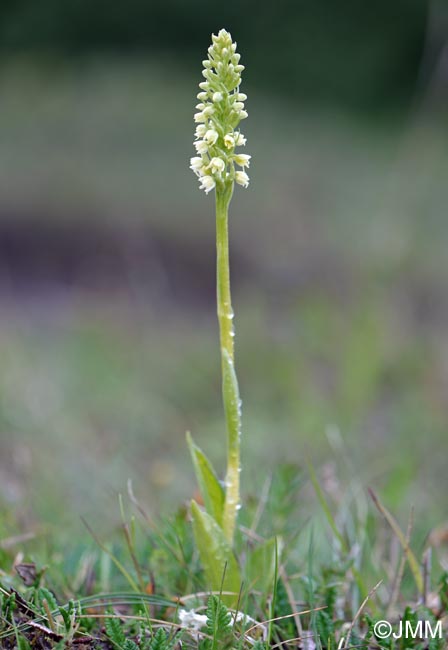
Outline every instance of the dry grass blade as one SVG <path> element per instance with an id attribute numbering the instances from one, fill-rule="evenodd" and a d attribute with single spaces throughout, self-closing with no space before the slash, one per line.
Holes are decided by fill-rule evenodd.
<path id="1" fill-rule="evenodd" d="M 281 620 L 292 618 L 296 616 L 299 616 L 322 610 L 327 609 L 327 605 L 321 606 L 316 608 L 305 610 L 273 618 L 268 619 L 260 622 L 258 622 L 246 630 L 246 634 L 250 632 L 258 627 Z"/>
<path id="2" fill-rule="evenodd" d="M 311 462 L 308 460 L 307 465 L 311 481 L 317 496 L 320 504 L 329 524 L 332 531 L 337 540 L 339 541 L 341 548 L 344 552 L 348 552 L 347 544 L 344 538 L 340 532 L 337 526 L 331 511 L 319 482 L 314 468 Z"/>
<path id="3" fill-rule="evenodd" d="M 423 567 L 424 583 L 424 587 L 423 602 L 424 606 L 428 606 L 428 598 L 430 593 L 431 581 L 432 554 L 432 548 L 428 547 L 424 552 L 423 557 Z"/>
<path id="4" fill-rule="evenodd" d="M 366 597 L 365 597 L 357 611 L 350 625 L 347 635 L 347 641 L 343 649 L 348 650 L 349 645 L 352 632 L 355 624 L 362 612 L 369 599 L 373 596 L 383 581 L 381 579 L 370 591 Z"/>
<path id="5" fill-rule="evenodd" d="M 122 520 L 122 528 L 126 542 L 127 547 L 138 579 L 138 583 L 140 591 L 144 592 L 144 582 L 142 573 L 140 565 L 138 561 L 134 546 L 133 540 L 129 526 L 125 518 L 125 516 L 122 497 L 120 493 L 119 498 L 120 509 Z"/>
<path id="6" fill-rule="evenodd" d="M 36 537 L 36 532 L 30 532 L 28 533 L 24 533 L 20 535 L 10 537 L 0 540 L 0 549 L 7 550 L 25 542 L 32 540 Z"/>
<path id="7" fill-rule="evenodd" d="M 81 520 L 88 531 L 101 550 L 107 555 L 108 555 L 119 571 L 120 571 L 127 581 L 132 589 L 136 592 L 139 592 L 139 587 L 125 568 L 119 560 L 115 556 L 107 547 L 106 545 L 101 542 L 89 525 L 83 517 L 81 517 Z"/>
<path id="8" fill-rule="evenodd" d="M 406 556 L 403 552 L 399 565 L 395 580 L 393 584 L 392 592 L 390 600 L 387 609 L 387 617 L 390 617 L 392 613 L 399 596 L 400 588 L 404 573 L 404 570 L 406 562 Z M 412 507 L 409 516 L 407 529 L 406 534 L 406 542 L 409 547 L 413 524 L 413 511 Z"/>
<path id="9" fill-rule="evenodd" d="M 282 565 L 279 572 L 282 579 L 283 583 L 288 599 L 291 610 L 294 611 L 294 596 L 293 591 L 286 572 L 284 567 Z M 303 635 L 303 631 L 301 623 L 300 616 L 298 613 L 294 613 L 293 616 L 297 631 L 299 635 Z"/>
<path id="10" fill-rule="evenodd" d="M 417 559 L 412 551 L 406 538 L 394 517 L 392 515 L 381 502 L 375 492 L 370 488 L 368 488 L 369 493 L 376 507 L 388 523 L 399 540 L 412 572 L 419 593 L 423 596 L 424 590 L 423 577 Z"/>

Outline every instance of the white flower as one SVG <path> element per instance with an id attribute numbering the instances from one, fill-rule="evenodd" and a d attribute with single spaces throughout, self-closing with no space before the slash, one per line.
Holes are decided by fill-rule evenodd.
<path id="1" fill-rule="evenodd" d="M 234 162 L 239 165 L 243 167 L 249 167 L 250 163 L 251 156 L 246 154 L 238 154 L 234 156 Z"/>
<path id="2" fill-rule="evenodd" d="M 204 140 L 201 140 L 194 142 L 194 145 L 198 154 L 206 154 L 208 151 L 208 144 Z"/>
<path id="3" fill-rule="evenodd" d="M 207 195 L 214 188 L 216 184 L 215 181 L 212 176 L 207 175 L 203 175 L 200 180 L 201 184 L 200 185 L 200 189 L 203 189 Z"/>
<path id="4" fill-rule="evenodd" d="M 242 119 L 246 119 L 248 117 L 248 113 L 244 110 L 240 110 L 239 113 L 239 118 Z"/>
<path id="5" fill-rule="evenodd" d="M 249 178 L 247 174 L 243 171 L 237 171 L 235 174 L 235 181 L 240 185 L 246 188 L 248 187 L 249 183 Z"/>
<path id="6" fill-rule="evenodd" d="M 207 130 L 207 128 L 205 124 L 199 124 L 196 128 L 195 132 L 195 136 L 198 138 L 203 138 Z"/>
<path id="7" fill-rule="evenodd" d="M 203 175 L 205 169 L 202 158 L 200 157 L 192 157 L 190 160 L 190 169 L 199 176 Z"/>
<path id="8" fill-rule="evenodd" d="M 222 93 L 220 92 L 215 92 L 212 97 L 213 102 L 217 103 L 218 102 L 222 101 L 223 97 Z"/>
<path id="9" fill-rule="evenodd" d="M 224 171 L 225 167 L 225 161 L 221 158 L 217 157 L 213 157 L 210 162 L 208 166 L 211 171 L 220 174 Z"/>
<path id="10" fill-rule="evenodd" d="M 186 611 L 188 610 L 181 609 L 178 613 L 179 620 L 182 626 L 198 631 L 207 624 L 207 615 L 198 614 L 193 610 Z"/>
<path id="11" fill-rule="evenodd" d="M 233 108 L 237 111 L 241 111 L 243 108 L 244 110 L 244 103 L 238 101 L 234 103 Z M 201 105 L 199 105 L 196 107 L 202 110 L 203 106 Z"/>
<path id="12" fill-rule="evenodd" d="M 201 123 L 206 121 L 206 117 L 204 113 L 205 112 L 199 112 L 194 115 L 194 121 L 197 123 Z"/>
<path id="13" fill-rule="evenodd" d="M 233 135 L 234 134 L 229 133 L 224 136 L 224 143 L 226 147 L 226 148 L 231 149 L 235 146 L 235 139 Z"/>
<path id="14" fill-rule="evenodd" d="M 236 146 L 243 146 L 245 145 L 247 140 L 243 134 L 239 133 L 236 138 L 236 140 L 235 142 Z"/>
<path id="15" fill-rule="evenodd" d="M 206 131 L 204 138 L 206 142 L 210 145 L 214 145 L 216 142 L 218 138 L 218 133 L 215 129 L 210 129 Z"/>
<path id="16" fill-rule="evenodd" d="M 204 108 L 203 113 L 206 117 L 208 117 L 214 113 L 214 107 L 209 105 L 208 105 Z"/>

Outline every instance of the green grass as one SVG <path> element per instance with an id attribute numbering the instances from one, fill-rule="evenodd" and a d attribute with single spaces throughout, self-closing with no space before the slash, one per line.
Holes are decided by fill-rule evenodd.
<path id="1" fill-rule="evenodd" d="M 411 549 L 420 563 L 427 533 L 446 518 L 447 342 L 445 178 L 448 164 L 441 126 L 420 114 L 411 123 L 380 128 L 367 124 L 346 124 L 340 116 L 304 114 L 298 106 L 253 97 L 247 134 L 254 160 L 251 191 L 235 198 L 230 226 L 237 329 L 238 374 L 244 405 L 243 468 L 243 525 L 250 530 L 259 505 L 262 513 L 256 532 L 262 540 L 282 536 L 284 551 L 275 604 L 269 601 L 272 590 L 244 601 L 245 610 L 258 621 L 292 613 L 287 594 L 292 590 L 297 610 L 327 604 L 329 615 L 318 613 L 303 620 L 304 628 L 339 637 L 343 622 L 352 622 L 363 596 L 353 573 L 353 562 L 368 591 L 384 580 L 365 609 L 375 617 L 386 611 L 402 553 L 398 540 L 366 494 L 371 486 L 406 531 L 410 510 L 415 507 Z M 37 588 L 22 586 L 12 566 L 19 553 L 45 571 L 39 583 L 54 592 L 60 606 L 89 594 L 131 590 L 128 580 L 82 524 L 80 515 L 138 584 L 139 574 L 122 530 L 118 494 L 127 494 L 127 479 L 157 527 L 137 518 L 134 550 L 146 586 L 154 580 L 157 597 L 176 597 L 206 589 L 193 546 L 185 509 L 178 509 L 195 491 L 185 440 L 187 428 L 224 472 L 217 331 L 213 299 L 192 289 L 195 309 L 190 311 L 162 263 L 156 260 L 153 280 L 131 279 L 129 289 L 116 295 L 87 287 L 60 298 L 50 293 L 25 298 L 2 292 L 0 346 L 0 581 L 7 590 L 13 585 L 49 621 Z M 181 251 L 186 275 L 199 257 L 212 260 L 214 237 L 209 202 L 197 191 L 188 169 L 195 80 L 177 80 L 175 67 L 117 62 L 78 69 L 36 71 L 23 61 L 2 68 L 3 97 L 0 130 L 0 209 L 18 220 L 103 223 L 132 229 L 146 226 L 171 240 L 174 253 Z M 393 616 L 417 605 L 417 588 L 406 566 Z M 274 626 L 274 644 L 297 635 L 297 623 L 287 620 Z M 434 548 L 431 593 L 435 594 L 445 552 L 443 543 Z M 174 609 L 148 602 L 149 617 L 177 621 Z M 150 622 L 123 622 L 126 637 L 136 638 L 140 624 L 153 642 Z M 322 491 L 320 504 L 305 467 L 311 457 Z M 241 559 L 258 539 L 239 532 L 238 548 Z M 108 636 L 83 615 L 80 630 Z M 272 473 L 271 497 L 266 501 L 259 496 Z M 124 496 L 126 519 L 138 513 Z M 3 610 L 3 630 L 10 630 L 11 615 Z M 124 610 L 134 615 L 145 607 L 139 602 Z M 27 532 L 36 536 L 28 541 L 10 539 Z M 364 635 L 369 626 L 365 620 L 357 632 Z M 206 597 L 190 605 L 206 607 Z M 183 643 L 197 644 L 186 632 Z M 334 525 L 345 542 L 338 545 Z M 361 555 L 349 553 L 359 543 Z"/>

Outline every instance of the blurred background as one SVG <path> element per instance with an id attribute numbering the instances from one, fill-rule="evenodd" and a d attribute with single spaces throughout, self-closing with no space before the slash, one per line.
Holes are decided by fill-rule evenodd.
<path id="1" fill-rule="evenodd" d="M 250 118 L 243 124 L 252 160 L 250 189 L 235 191 L 231 213 L 231 264 L 237 334 L 237 365 L 244 406 L 244 489 L 258 489 L 277 462 L 303 463 L 306 454 L 329 475 L 336 471 L 335 441 L 341 436 L 361 483 L 375 487 L 402 519 L 414 503 L 418 520 L 427 529 L 446 518 L 448 427 L 448 220 L 448 7 L 442 0 L 312 1 L 293 0 L 211 3 L 200 0 L 96 0 L 2 0 L 0 16 L 0 504 L 20 522 L 63 523 L 68 531 L 80 529 L 78 515 L 87 516 L 99 528 L 118 516 L 117 492 L 124 492 L 130 477 L 138 494 L 156 512 L 193 494 L 194 479 L 184 440 L 187 428 L 221 468 L 225 465 L 215 302 L 213 199 L 201 193 L 190 170 L 197 86 L 211 33 L 225 26 L 237 41 L 246 69 L 243 78 Z"/>

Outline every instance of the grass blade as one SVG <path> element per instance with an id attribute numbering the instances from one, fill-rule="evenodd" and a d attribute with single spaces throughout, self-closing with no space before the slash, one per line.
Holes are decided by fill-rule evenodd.
<path id="1" fill-rule="evenodd" d="M 375 492 L 370 488 L 368 488 L 369 493 L 376 507 L 390 526 L 397 537 L 402 547 L 404 553 L 408 562 L 418 590 L 422 596 L 424 592 L 424 583 L 419 564 L 413 552 L 410 547 L 405 535 L 402 531 L 398 523 L 390 512 L 385 507 L 381 502 Z"/>

